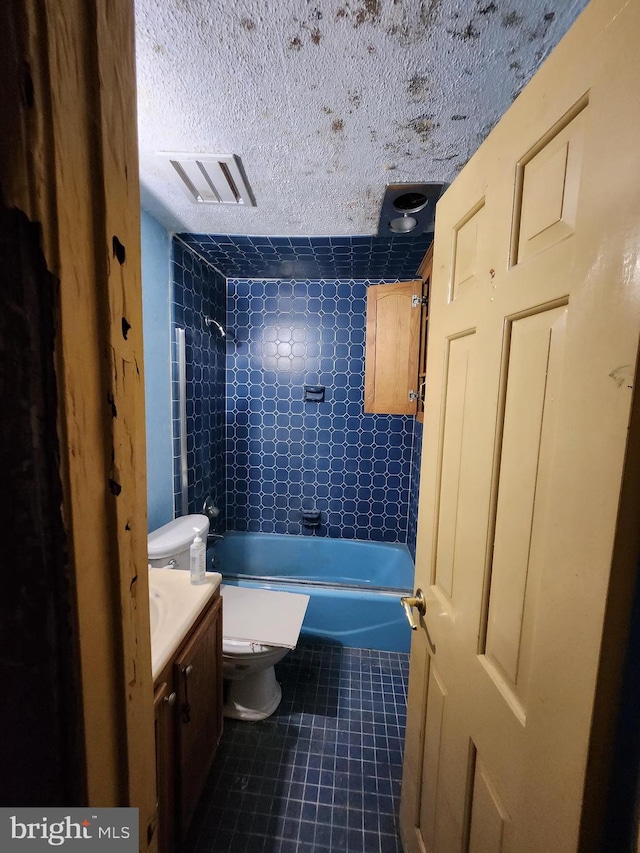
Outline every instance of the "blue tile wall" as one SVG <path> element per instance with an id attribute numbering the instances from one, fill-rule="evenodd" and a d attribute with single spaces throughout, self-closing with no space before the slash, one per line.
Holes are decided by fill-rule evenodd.
<path id="1" fill-rule="evenodd" d="M 180 238 L 228 278 L 331 279 L 369 279 L 404 280 L 414 278 L 420 263 L 433 238 L 431 233 L 387 237 L 367 236 L 345 237 L 271 237 L 181 234 Z"/>
<path id="2" fill-rule="evenodd" d="M 225 483 L 225 346 L 219 334 L 205 323 L 205 318 L 209 317 L 225 325 L 226 279 L 174 238 L 172 262 L 173 288 L 173 341 L 172 378 L 174 462 L 174 497 L 177 515 L 201 511 L 205 499 L 210 497 L 221 510 L 217 525 L 218 529 L 224 529 Z M 177 363 L 175 345 L 175 327 L 185 328 L 186 338 L 187 406 L 187 458 L 189 474 L 188 505 L 185 509 L 181 505 L 181 495 L 178 422 Z"/>
<path id="3" fill-rule="evenodd" d="M 363 407 L 366 292 L 368 280 L 303 280 L 228 279 L 227 326 L 233 330 L 238 342 L 227 351 L 227 522 L 230 529 L 301 534 L 312 532 L 301 525 L 301 510 L 316 509 L 322 513 L 322 524 L 315 535 L 407 543 L 414 423 L 413 417 L 364 414 Z M 325 386 L 325 402 L 304 402 L 304 386 Z"/>
<path id="4" fill-rule="evenodd" d="M 412 450 L 411 480 L 410 484 L 409 507 L 407 542 L 411 555 L 415 563 L 416 551 L 417 530 L 418 512 L 418 506 L 422 452 L 423 424 L 415 420 Z"/>
<path id="5" fill-rule="evenodd" d="M 243 277 L 227 279 L 202 256 L 194 235 L 181 235 L 173 240 L 174 325 L 187 329 L 189 512 L 200 511 L 205 498 L 211 496 L 222 511 L 217 528 L 322 535 L 351 538 L 406 542 L 414 556 L 422 426 L 407 416 L 364 415 L 363 406 L 366 285 L 414 275 L 424 249 L 423 244 L 403 274 L 398 258 L 389 258 L 387 266 L 398 274 L 366 279 L 349 277 L 286 279 Z M 314 255 L 329 245 L 333 264 L 348 253 L 353 261 L 360 238 L 310 239 Z M 238 247 L 248 240 L 259 249 L 265 263 L 276 254 L 278 263 L 284 263 L 283 238 L 223 238 Z M 174 499 L 180 515 L 179 449 L 176 426 L 178 411 L 174 402 Z M 226 341 L 226 371 L 224 341 L 204 323 L 206 315 L 225 325 L 236 339 Z M 323 524 L 316 531 L 301 525 L 302 509 L 320 510 Z M 324 385 L 327 393 L 323 403 L 304 402 L 304 385 Z M 173 390 L 176 401 L 177 371 L 174 352 Z M 301 245 L 302 237 L 286 241 Z"/>

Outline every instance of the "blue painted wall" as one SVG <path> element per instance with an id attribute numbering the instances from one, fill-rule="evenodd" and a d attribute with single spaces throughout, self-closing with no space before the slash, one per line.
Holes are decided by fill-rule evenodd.
<path id="1" fill-rule="evenodd" d="M 160 224 L 146 212 L 142 210 L 141 225 L 143 323 L 144 335 L 147 469 L 148 513 L 148 530 L 155 529 L 173 518 L 172 443 L 171 425 L 170 348 L 170 308 L 171 304 L 170 257 L 170 242 L 168 234 Z"/>

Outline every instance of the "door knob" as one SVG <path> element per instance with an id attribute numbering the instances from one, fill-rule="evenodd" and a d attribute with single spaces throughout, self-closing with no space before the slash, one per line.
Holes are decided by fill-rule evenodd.
<path id="1" fill-rule="evenodd" d="M 417 630 L 418 626 L 415 620 L 412 610 L 415 607 L 419 614 L 424 617 L 426 613 L 426 600 L 423 591 L 418 588 L 415 592 L 414 596 L 405 596 L 400 598 L 400 602 L 404 608 L 406 616 L 412 630 Z M 436 654 L 436 645 L 432 642 L 426 622 L 423 622 L 428 643 L 432 653 Z"/>
<path id="2" fill-rule="evenodd" d="M 422 589 L 417 589 L 414 596 L 409 596 L 401 597 L 400 602 L 404 608 L 407 619 L 412 629 L 413 630 L 417 630 L 418 625 L 415 621 L 412 610 L 414 606 L 420 615 L 424 616 L 426 612 L 426 603 Z"/>

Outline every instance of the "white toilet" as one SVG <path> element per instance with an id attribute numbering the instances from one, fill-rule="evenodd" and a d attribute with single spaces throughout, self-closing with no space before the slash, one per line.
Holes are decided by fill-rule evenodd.
<path id="1" fill-rule="evenodd" d="M 274 665 L 296 646 L 309 600 L 309 595 L 249 587 L 240 587 L 222 583 L 221 588 L 223 603 L 223 675 L 228 681 L 225 688 L 224 716 L 236 719 L 254 721 L 264 719 L 272 714 L 280 704 L 282 693 L 275 675 Z"/>
<path id="2" fill-rule="evenodd" d="M 177 518 L 169 522 L 148 535 L 148 556 L 149 564 L 154 567 L 168 567 L 189 570 L 190 566 L 190 547 L 197 534 L 206 544 L 209 528 L 209 518 L 204 515 L 191 514 Z"/>
<path id="3" fill-rule="evenodd" d="M 264 719 L 272 714 L 280 704 L 282 692 L 275 676 L 274 665 L 296 646 L 309 599 L 309 595 L 221 584 L 223 604 L 223 674 L 226 681 L 223 714 L 231 718 L 252 721 Z M 148 559 L 151 566 L 189 570 L 189 548 L 197 534 L 206 542 L 210 521 L 205 515 L 187 515 L 173 520 L 148 535 Z"/>

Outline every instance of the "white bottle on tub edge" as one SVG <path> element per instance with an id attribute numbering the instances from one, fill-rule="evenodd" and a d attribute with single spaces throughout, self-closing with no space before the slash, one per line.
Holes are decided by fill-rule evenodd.
<path id="1" fill-rule="evenodd" d="M 199 585 L 205 581 L 206 558 L 206 546 L 198 533 L 197 528 L 194 528 L 196 535 L 190 548 L 190 578 L 191 584 Z"/>

